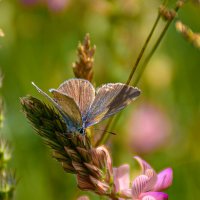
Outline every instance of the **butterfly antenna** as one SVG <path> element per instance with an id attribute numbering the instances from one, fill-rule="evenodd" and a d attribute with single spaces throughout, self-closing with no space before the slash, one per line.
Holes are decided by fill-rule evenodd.
<path id="1" fill-rule="evenodd" d="M 98 130 L 103 132 L 106 131 L 104 132 L 114 135 L 118 135 L 114 132 L 105 130 L 94 128 L 94 130 Z"/>

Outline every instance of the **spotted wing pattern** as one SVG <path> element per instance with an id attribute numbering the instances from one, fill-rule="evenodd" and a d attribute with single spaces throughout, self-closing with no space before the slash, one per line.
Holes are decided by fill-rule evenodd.
<path id="1" fill-rule="evenodd" d="M 94 101 L 95 95 L 95 90 L 91 83 L 89 81 L 82 79 L 70 79 L 61 84 L 57 90 L 58 91 L 73 99 L 74 99 L 80 110 L 82 117 L 83 121 L 85 119 L 88 112 L 93 101 Z"/>
<path id="2" fill-rule="evenodd" d="M 97 93 L 93 103 L 88 113 L 86 120 L 86 127 L 93 125 L 113 115 L 121 110 L 134 100 L 136 97 L 140 95 L 140 90 L 131 86 L 126 85 L 121 83 L 117 83 L 113 84 L 114 83 L 109 83 L 104 85 L 97 90 Z"/>

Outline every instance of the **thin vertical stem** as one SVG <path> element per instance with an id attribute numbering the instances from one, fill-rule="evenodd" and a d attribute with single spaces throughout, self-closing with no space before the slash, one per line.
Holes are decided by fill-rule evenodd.
<path id="1" fill-rule="evenodd" d="M 150 52 L 146 58 L 143 64 L 142 63 L 141 69 L 138 76 L 134 82 L 133 86 L 137 85 L 146 66 L 161 42 L 172 21 L 173 21 L 173 18 L 169 20 L 168 21 L 164 28 L 155 44 Z M 147 39 L 144 44 L 134 66 L 133 67 L 128 79 L 126 83 L 127 84 L 129 85 L 136 70 L 142 57 L 147 46 L 158 23 L 161 16 L 160 11 L 153 26 L 151 31 L 148 36 Z M 108 139 L 109 135 L 108 133 L 107 135 L 107 131 L 112 123 L 113 123 L 113 127 L 119 119 L 120 115 L 118 115 L 118 118 L 114 117 L 110 118 L 105 128 L 103 133 L 98 141 L 97 141 L 95 146 L 97 146 L 103 143 Z M 178 0 L 174 9 L 174 10 L 177 14 L 178 11 L 182 6 L 185 2 L 184 0 Z M 168 0 L 164 0 L 163 4 L 164 6 L 167 1 Z"/>
<path id="2" fill-rule="evenodd" d="M 95 145 L 96 147 L 103 143 L 104 143 L 105 140 L 107 140 L 109 133 L 108 135 L 107 131 L 114 119 L 114 117 L 110 117 L 112 118 L 109 118 L 108 123 L 107 123 L 101 136 L 97 141 Z"/>
<path id="3" fill-rule="evenodd" d="M 137 85 L 143 73 L 151 58 L 155 52 L 161 42 L 161 41 L 166 33 L 166 32 L 168 29 L 173 20 L 173 18 L 169 20 L 168 21 L 164 28 L 155 44 L 150 52 L 143 63 L 141 67 L 138 75 L 136 79 L 133 84 L 135 86 Z M 174 8 L 175 13 L 176 11 L 177 13 L 180 8 L 180 6 L 176 5 L 175 10 Z"/>
<path id="4" fill-rule="evenodd" d="M 155 30 L 161 17 L 160 12 L 157 17 L 149 34 L 143 46 L 135 63 L 128 78 L 126 82 L 127 85 L 129 85 L 136 70 L 140 62 L 142 57 L 144 54 L 144 53 Z M 107 131 L 114 119 L 114 117 L 111 117 L 108 121 L 108 122 L 99 140 L 97 141 L 95 146 L 101 145 L 100 144 L 104 141 L 105 141 L 108 136 Z"/>
<path id="5" fill-rule="evenodd" d="M 145 51 L 154 32 L 161 17 L 160 13 L 159 13 L 149 34 L 142 48 L 136 61 L 127 80 L 126 84 L 129 85 L 136 70 Z"/>

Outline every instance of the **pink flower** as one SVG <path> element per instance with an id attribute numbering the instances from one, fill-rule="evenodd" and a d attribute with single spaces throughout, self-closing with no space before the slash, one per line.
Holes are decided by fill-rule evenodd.
<path id="1" fill-rule="evenodd" d="M 69 0 L 19 0 L 25 5 L 29 6 L 38 5 L 36 6 L 42 5 L 47 6 L 50 10 L 54 12 L 58 12 L 64 10 L 67 6 L 69 4 Z"/>
<path id="2" fill-rule="evenodd" d="M 48 8 L 49 6 L 50 10 L 57 12 L 62 11 L 60 10 L 64 10 L 64 8 L 68 5 L 69 1 L 70 0 L 47 0 Z"/>
<path id="3" fill-rule="evenodd" d="M 134 200 L 166 200 L 168 199 L 168 195 L 162 192 L 160 191 L 162 191 L 169 187 L 172 183 L 173 176 L 173 172 L 171 168 L 164 169 L 164 170 L 157 174 L 151 166 L 146 162 L 139 157 L 134 157 L 138 162 L 140 165 L 142 169 L 142 174 L 138 176 L 133 180 L 131 188 L 130 189 L 129 183 L 130 185 L 129 176 L 129 170 L 130 170 L 128 165 L 123 165 L 118 168 L 114 168 L 114 181 L 116 193 L 118 193 L 120 197 L 121 200 L 125 198 L 131 198 Z"/>
<path id="4" fill-rule="evenodd" d="M 129 137 L 128 138 L 128 142 L 132 149 L 138 153 L 139 154 L 143 154 L 152 152 L 166 145 L 169 140 L 171 132 L 171 124 L 169 119 L 165 113 L 161 109 L 154 105 L 149 103 L 145 103 L 136 108 L 136 109 L 132 115 L 128 128 Z"/>
<path id="5" fill-rule="evenodd" d="M 89 200 L 89 197 L 87 196 L 81 196 L 76 200 Z"/>
<path id="6" fill-rule="evenodd" d="M 126 191 L 126 193 L 128 188 L 129 190 L 130 182 L 130 168 L 128 164 L 124 164 L 117 168 L 113 168 L 113 176 L 114 180 L 115 190 L 117 193 L 121 193 L 120 197 L 121 196 L 125 196 L 123 197 L 129 196 L 131 195 L 123 194 L 122 190 L 123 191 Z M 121 200 L 124 198 L 118 198 Z"/>

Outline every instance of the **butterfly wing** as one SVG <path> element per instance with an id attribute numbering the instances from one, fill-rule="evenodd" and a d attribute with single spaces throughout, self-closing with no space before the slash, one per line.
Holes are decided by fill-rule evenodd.
<path id="1" fill-rule="evenodd" d="M 82 116 L 83 121 L 86 117 L 88 112 L 91 105 L 94 100 L 95 96 L 95 90 L 91 83 L 89 81 L 82 79 L 70 79 L 61 84 L 57 90 L 59 92 L 60 92 L 65 95 L 72 98 L 75 102 L 79 108 Z"/>
<path id="2" fill-rule="evenodd" d="M 57 90 L 53 89 L 50 90 L 50 91 L 53 95 L 54 98 L 57 103 L 67 115 L 70 119 L 70 121 L 72 121 L 74 126 L 78 128 L 82 127 L 82 119 L 81 114 L 77 105 L 74 100 L 70 97 L 62 93 Z"/>
<path id="3" fill-rule="evenodd" d="M 72 98 L 65 96 L 67 97 L 63 97 L 61 94 L 60 97 L 58 93 L 57 98 L 60 101 L 56 100 L 56 101 L 53 99 L 39 88 L 38 86 L 33 83 L 32 83 L 34 86 L 38 91 L 40 93 L 44 96 L 51 102 L 53 103 L 53 104 L 58 110 L 63 117 L 68 127 L 72 129 L 72 127 L 77 128 L 75 127 L 80 127 L 82 126 L 82 122 L 81 115 L 78 108 L 76 104 L 73 100 Z"/>
<path id="4" fill-rule="evenodd" d="M 93 125 L 113 115 L 123 109 L 137 97 L 140 95 L 140 90 L 131 86 L 126 85 L 121 83 L 117 83 L 113 84 L 114 83 L 109 83 L 104 85 L 97 90 L 97 93 L 94 101 L 88 113 L 88 115 L 86 121 L 86 127 Z"/>

